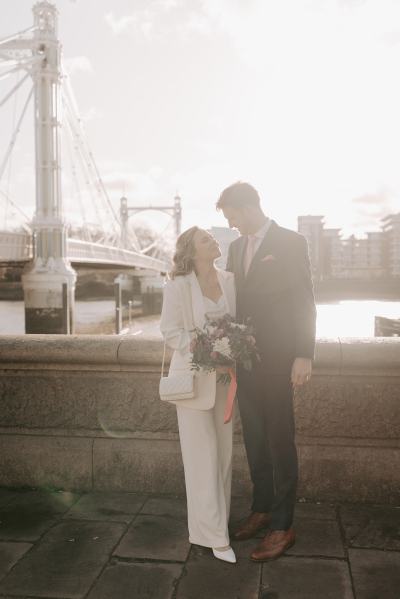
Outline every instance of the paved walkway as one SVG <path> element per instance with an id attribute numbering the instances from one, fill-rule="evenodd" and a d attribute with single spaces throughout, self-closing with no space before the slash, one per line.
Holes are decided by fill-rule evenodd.
<path id="1" fill-rule="evenodd" d="M 239 560 L 234 566 L 215 559 L 209 550 L 188 544 L 187 538 L 185 499 L 177 497 L 152 496 L 130 493 L 99 493 L 79 494 L 50 490 L 17 490 L 0 488 L 0 598 L 13 598 L 166 599 L 400 599 L 400 508 L 379 506 L 339 505 L 299 503 L 296 512 L 297 541 L 294 547 L 279 560 L 261 565 L 251 562 L 248 557 L 255 540 L 234 544 Z M 247 500 L 233 499 L 232 522 L 239 521 L 247 512 Z"/>

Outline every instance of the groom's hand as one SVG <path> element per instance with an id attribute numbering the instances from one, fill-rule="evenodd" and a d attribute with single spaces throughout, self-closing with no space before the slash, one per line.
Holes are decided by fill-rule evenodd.
<path id="1" fill-rule="evenodd" d="M 294 388 L 301 386 L 307 382 L 308 382 L 311 377 L 312 366 L 312 362 L 310 358 L 306 358 L 296 357 L 293 363 L 291 374 L 291 381 Z"/>

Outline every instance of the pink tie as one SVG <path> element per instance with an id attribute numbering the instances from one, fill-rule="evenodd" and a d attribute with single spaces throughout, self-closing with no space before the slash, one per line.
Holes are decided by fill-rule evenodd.
<path id="1" fill-rule="evenodd" d="M 248 235 L 248 238 L 246 250 L 245 261 L 244 265 L 245 275 L 247 275 L 249 269 L 254 255 L 255 244 L 257 239 L 257 236 L 253 235 Z"/>

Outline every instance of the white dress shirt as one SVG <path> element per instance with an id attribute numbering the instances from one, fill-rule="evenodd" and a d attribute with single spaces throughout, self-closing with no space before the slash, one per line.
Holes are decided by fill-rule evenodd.
<path id="1" fill-rule="evenodd" d="M 257 239 L 255 244 L 254 253 L 256 253 L 261 243 L 267 232 L 270 227 L 271 223 L 272 222 L 270 218 L 267 218 L 266 222 L 264 224 L 256 233 L 252 234 L 253 237 L 254 235 Z"/>
<path id="2" fill-rule="evenodd" d="M 271 219 L 267 218 L 267 219 L 263 226 L 255 233 L 247 236 L 247 243 L 246 248 L 244 265 L 246 275 L 249 268 L 253 258 L 260 246 L 262 241 L 271 225 Z"/>

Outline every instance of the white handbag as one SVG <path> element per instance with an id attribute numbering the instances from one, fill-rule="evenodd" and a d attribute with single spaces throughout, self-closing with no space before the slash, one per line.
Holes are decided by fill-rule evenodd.
<path id="1" fill-rule="evenodd" d="M 194 372 L 185 370 L 183 371 L 175 371 L 167 376 L 164 376 L 164 365 L 166 344 L 164 343 L 163 361 L 160 381 L 159 386 L 159 393 L 161 401 L 171 401 L 187 399 L 192 399 L 195 397 L 194 378 Z"/>
<path id="2" fill-rule="evenodd" d="M 161 376 L 159 384 L 159 393 L 161 401 L 172 401 L 190 399 L 195 399 L 195 372 L 186 370 L 175 371 L 167 376 L 164 376 L 164 367 L 166 351 L 166 342 L 165 340 L 164 345 L 161 372 Z M 192 309 L 189 318 L 186 314 L 186 320 L 189 320 L 185 327 L 190 334 L 194 331 L 194 324 Z M 192 300 L 189 287 L 185 287 L 189 294 L 188 303 L 192 308 Z"/>

